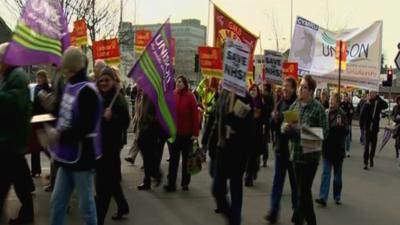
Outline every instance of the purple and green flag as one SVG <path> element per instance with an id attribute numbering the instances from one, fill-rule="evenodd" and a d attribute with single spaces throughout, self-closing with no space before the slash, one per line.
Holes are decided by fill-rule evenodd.
<path id="1" fill-rule="evenodd" d="M 157 33 L 153 37 L 131 71 L 129 75 L 149 97 L 155 106 L 157 118 L 163 128 L 169 136 L 171 141 L 175 140 L 176 134 L 176 115 L 174 97 L 174 81 L 175 72 L 172 60 L 172 51 L 173 51 L 171 43 L 172 38 L 169 20 L 163 24 Z"/>
<path id="2" fill-rule="evenodd" d="M 38 64 L 52 63 L 58 66 L 61 66 L 61 57 L 63 52 L 69 45 L 69 34 L 66 21 L 61 3 L 61 1 L 53 0 L 27 0 L 19 21 L 18 22 L 13 34 L 12 39 L 4 57 L 5 63 L 12 65 L 16 65 L 20 66 Z"/>

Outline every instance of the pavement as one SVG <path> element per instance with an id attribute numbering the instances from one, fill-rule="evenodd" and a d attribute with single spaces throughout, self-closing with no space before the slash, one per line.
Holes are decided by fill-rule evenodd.
<path id="1" fill-rule="evenodd" d="M 360 133 L 358 127 L 353 126 L 353 139 L 351 157 L 345 159 L 343 169 L 343 185 L 342 198 L 343 204 L 339 206 L 335 205 L 332 198 L 332 187 L 327 207 L 322 208 L 314 204 L 318 225 L 400 225 L 400 215 L 399 211 L 400 199 L 400 172 L 394 151 L 394 139 L 390 141 L 383 151 L 377 154 L 375 160 L 375 167 L 367 171 L 363 170 L 363 149 L 358 140 Z M 208 167 L 205 163 L 203 170 L 198 174 L 192 177 L 192 181 L 188 192 L 180 190 L 174 193 L 165 193 L 162 187 L 154 188 L 150 191 L 138 191 L 136 186 L 141 183 L 143 172 L 140 168 L 142 162 L 139 155 L 135 166 L 133 166 L 123 160 L 122 166 L 123 176 L 123 188 L 129 204 L 131 212 L 124 221 L 111 221 L 111 215 L 116 212 L 116 203 L 112 202 L 106 220 L 107 225 L 213 225 L 222 225 L 227 223 L 220 215 L 214 213 L 215 204 L 210 191 L 211 180 L 208 174 Z M 267 224 L 264 218 L 270 206 L 270 195 L 272 187 L 274 158 L 270 150 L 270 157 L 267 168 L 261 168 L 254 188 L 244 188 L 242 219 L 242 225 L 254 225 Z M 49 173 L 49 162 L 43 154 L 42 159 L 43 172 L 41 178 L 34 178 L 36 190 L 34 194 L 35 216 L 35 224 L 41 225 L 50 224 L 50 193 L 43 192 L 43 187 L 48 183 L 44 176 Z M 279 224 L 284 225 L 293 224 L 289 221 L 291 216 L 290 193 L 288 181 L 286 181 L 282 203 Z M 6 220 L 11 216 L 15 216 L 20 205 L 13 191 L 10 191 L 4 212 L 6 216 L 0 220 L 0 225 L 7 224 Z M 67 224 L 84 224 L 78 208 L 78 200 L 74 196 L 70 203 L 71 209 L 68 215 Z M 320 163 L 313 186 L 313 192 L 314 198 L 318 197 L 322 167 Z M 168 166 L 168 151 L 164 151 L 164 157 L 162 161 L 162 167 L 165 174 Z M 128 146 L 121 153 L 121 158 L 126 157 Z M 381 130 L 378 141 L 378 152 L 383 133 Z M 132 139 L 129 135 L 128 147 L 129 146 Z M 178 172 L 178 185 L 180 180 Z"/>

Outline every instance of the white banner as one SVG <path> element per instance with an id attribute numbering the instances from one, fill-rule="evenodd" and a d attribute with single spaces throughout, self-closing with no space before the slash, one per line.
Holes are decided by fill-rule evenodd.
<path id="1" fill-rule="evenodd" d="M 278 84 L 282 84 L 283 80 L 282 72 L 283 58 L 282 54 L 279 52 L 267 50 L 265 50 L 264 53 L 265 65 L 265 69 L 266 79 L 268 83 Z"/>
<path id="2" fill-rule="evenodd" d="M 324 29 L 316 24 L 301 17 L 297 17 L 294 34 L 292 41 L 290 54 L 288 60 L 298 62 L 300 75 L 309 74 L 315 76 L 320 81 L 334 84 L 338 84 L 338 71 L 335 67 L 336 40 L 342 40 L 348 42 L 347 59 L 347 69 L 341 73 L 341 84 L 345 86 L 351 86 L 373 90 L 378 90 L 379 86 L 379 78 L 381 61 L 382 43 L 382 21 L 378 21 L 365 28 L 359 28 L 343 30 L 335 32 Z"/>
<path id="3" fill-rule="evenodd" d="M 246 80 L 249 60 L 250 54 L 250 50 L 249 46 L 240 42 L 231 39 L 227 39 L 225 44 L 224 61 L 224 74 L 222 86 L 225 89 L 233 92 L 240 96 L 245 97 L 247 90 L 247 84 Z"/>

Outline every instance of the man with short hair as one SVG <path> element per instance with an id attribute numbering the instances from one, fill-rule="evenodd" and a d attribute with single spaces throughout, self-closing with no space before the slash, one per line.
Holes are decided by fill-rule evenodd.
<path id="1" fill-rule="evenodd" d="M 347 122 L 347 128 L 348 132 L 346 137 L 345 144 L 346 156 L 349 157 L 350 157 L 350 145 L 352 141 L 352 119 L 354 111 L 354 108 L 351 101 L 350 102 L 350 97 L 347 92 L 344 95 L 344 99 L 340 106 L 342 110 L 346 113 Z"/>
<path id="2" fill-rule="evenodd" d="M 0 125 L 0 214 L 11 186 L 13 185 L 17 196 L 22 205 L 17 218 L 10 220 L 9 224 L 23 224 L 32 223 L 34 218 L 32 195 L 34 188 L 28 165 L 24 156 L 26 152 L 28 143 L 30 127 L 31 113 L 31 106 L 28 85 L 29 81 L 28 77 L 21 68 L 5 64 L 3 60 L 8 44 L 0 44 L 0 118 L 2 118 Z"/>
<path id="3" fill-rule="evenodd" d="M 362 108 L 360 116 L 360 128 L 364 131 L 365 135 L 364 156 L 364 170 L 368 170 L 368 163 L 371 168 L 374 166 L 374 157 L 376 149 L 377 141 L 377 137 L 379 130 L 380 115 L 383 109 L 388 108 L 388 104 L 378 96 L 376 91 L 370 91 L 368 97 L 367 101 Z"/>
<path id="4" fill-rule="evenodd" d="M 101 145 L 100 129 L 102 110 L 101 98 L 95 85 L 87 80 L 85 57 L 80 49 L 75 47 L 70 47 L 65 52 L 62 59 L 62 65 L 64 74 L 68 81 L 65 87 L 60 107 L 56 128 L 47 129 L 47 132 L 52 142 L 55 143 L 52 147 L 52 154 L 54 159 L 59 166 L 51 203 L 52 207 L 51 220 L 51 225 L 63 225 L 65 222 L 65 216 L 70 196 L 76 187 L 80 201 L 80 208 L 86 225 L 97 225 L 97 220 L 96 207 L 94 199 L 93 186 L 93 181 L 95 164 L 95 160 L 101 156 Z"/>

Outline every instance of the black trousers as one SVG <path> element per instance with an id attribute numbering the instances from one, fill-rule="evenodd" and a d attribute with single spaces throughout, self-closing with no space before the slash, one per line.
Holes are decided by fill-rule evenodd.
<path id="1" fill-rule="evenodd" d="M 51 158 L 50 153 L 48 151 L 44 150 L 43 151 L 36 151 L 33 153 L 31 153 L 31 173 L 32 175 L 37 174 L 41 174 L 42 171 L 41 166 L 40 156 L 41 152 L 42 152 L 47 156 L 50 161 Z"/>
<path id="2" fill-rule="evenodd" d="M 138 145 L 142 153 L 144 166 L 144 184 L 149 185 L 151 184 L 151 177 L 156 178 L 160 178 L 161 176 L 160 166 L 163 152 L 163 148 L 165 144 L 165 139 L 157 135 L 151 134 L 151 132 L 147 132 L 147 134 L 139 134 Z"/>
<path id="3" fill-rule="evenodd" d="M 241 214 L 243 198 L 243 173 L 244 172 L 229 176 L 224 173 L 222 173 L 217 169 L 215 172 L 212 189 L 212 192 L 217 204 L 217 208 L 223 211 L 229 222 L 229 225 L 237 225 L 241 224 Z M 227 191 L 228 181 L 229 179 L 230 197 L 230 201 L 228 200 L 227 195 Z"/>
<path id="4" fill-rule="evenodd" d="M 312 193 L 311 189 L 316 172 L 318 167 L 318 163 L 300 163 L 294 162 L 294 166 L 296 182 L 297 186 L 297 204 L 294 211 L 295 219 L 295 225 L 303 225 L 306 220 L 308 225 L 316 225 L 316 217 L 314 211 Z"/>
<path id="5" fill-rule="evenodd" d="M 374 132 L 367 131 L 365 132 L 365 136 L 364 155 L 364 164 L 367 165 L 369 161 L 369 160 L 373 160 L 376 151 L 377 141 L 378 132 Z"/>
<path id="6" fill-rule="evenodd" d="M 257 174 L 260 168 L 260 157 L 258 153 L 252 153 L 248 158 L 246 168 L 246 181 L 252 181 L 256 179 L 257 178 Z"/>
<path id="7" fill-rule="evenodd" d="M 34 186 L 33 181 L 30 175 L 30 171 L 24 155 L 18 156 L 2 155 L 0 158 L 0 213 L 1 213 L 9 191 L 12 185 L 13 185 L 17 196 L 22 205 L 19 212 L 18 216 L 26 218 L 33 218 L 34 214 L 32 196 L 31 192 L 34 191 Z M 1 152 L 9 151 L 9 149 L 0 149 L 0 153 Z"/>
<path id="8" fill-rule="evenodd" d="M 116 176 L 108 172 L 104 172 L 96 171 L 96 206 L 98 222 L 98 225 L 103 225 L 111 200 L 111 197 L 113 197 L 117 204 L 118 212 L 123 213 L 129 213 L 129 207 L 121 186 L 120 180 L 116 179 Z"/>
<path id="9" fill-rule="evenodd" d="M 180 160 L 180 156 L 182 153 L 182 175 L 181 186 L 188 186 L 190 182 L 191 178 L 191 176 L 188 172 L 187 162 L 189 153 L 192 151 L 193 143 L 190 137 L 177 136 L 176 141 L 171 145 L 169 146 L 171 147 L 170 152 L 170 156 L 168 176 L 168 185 L 175 186 L 176 186 L 177 174 Z"/>

